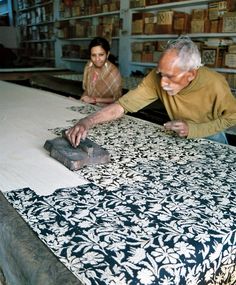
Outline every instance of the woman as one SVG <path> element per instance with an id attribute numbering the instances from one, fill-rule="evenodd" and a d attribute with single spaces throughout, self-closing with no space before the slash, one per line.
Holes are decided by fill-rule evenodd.
<path id="1" fill-rule="evenodd" d="M 112 103 L 118 99 L 121 95 L 122 89 L 122 81 L 120 73 L 117 67 L 112 63 L 108 59 L 110 52 L 110 46 L 107 40 L 103 38 L 97 37 L 91 41 L 89 47 L 90 57 L 90 61 L 86 65 L 84 70 L 83 81 L 83 86 L 84 92 L 82 95 L 81 99 L 83 102 L 95 104 L 107 104 Z"/>

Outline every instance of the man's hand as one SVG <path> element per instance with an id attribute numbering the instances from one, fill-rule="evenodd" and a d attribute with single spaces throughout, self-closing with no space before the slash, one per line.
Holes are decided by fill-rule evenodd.
<path id="1" fill-rule="evenodd" d="M 85 119 L 82 119 L 75 125 L 69 129 L 65 132 L 67 138 L 70 142 L 73 147 L 78 147 L 79 144 L 81 139 L 85 139 L 87 135 L 88 131 L 90 127 L 89 121 L 90 122 L 88 118 L 83 118 Z"/>
<path id="2" fill-rule="evenodd" d="M 69 129 L 65 132 L 65 134 L 67 138 L 70 142 L 73 147 L 78 147 L 79 144 L 81 139 L 85 139 L 87 135 L 89 129 L 93 127 L 98 124 L 111 121 L 119 118 L 123 116 L 124 114 L 124 109 L 120 104 L 116 103 L 112 103 L 107 106 L 102 108 L 96 112 L 91 114 L 88 116 L 80 120 L 79 121 L 75 126 Z"/>
<path id="3" fill-rule="evenodd" d="M 188 125 L 185 121 L 179 120 L 172 120 L 174 121 L 170 121 L 164 124 L 164 128 L 167 130 L 170 130 L 176 132 L 179 137 L 187 137 L 188 135 L 189 130 Z"/>

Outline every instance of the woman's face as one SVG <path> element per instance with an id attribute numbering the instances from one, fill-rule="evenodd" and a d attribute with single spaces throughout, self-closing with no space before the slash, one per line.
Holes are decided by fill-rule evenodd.
<path id="1" fill-rule="evenodd" d="M 96 46 L 91 49 L 91 53 L 90 56 L 91 60 L 93 63 L 97 68 L 101 68 L 105 63 L 107 59 L 108 55 L 104 49 L 100 46 Z"/>

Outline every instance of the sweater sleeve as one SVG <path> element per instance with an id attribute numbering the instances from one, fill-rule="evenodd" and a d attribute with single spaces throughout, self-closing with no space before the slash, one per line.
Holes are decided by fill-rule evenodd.
<path id="1" fill-rule="evenodd" d="M 217 109 L 217 116 L 213 116 L 213 119 L 212 119 L 207 122 L 200 123 L 196 123 L 188 121 L 189 131 L 188 138 L 205 137 L 216 134 L 217 133 L 223 131 L 232 126 L 236 125 L 236 98 L 229 92 L 225 94 L 220 102 L 214 102 L 215 106 L 214 105 L 214 109 Z"/>
<path id="2" fill-rule="evenodd" d="M 150 104 L 159 98 L 158 93 L 157 85 L 158 87 L 158 85 L 156 81 L 158 80 L 155 69 L 149 73 L 135 89 L 131 90 L 120 98 L 118 102 L 124 109 L 126 114 L 128 112 L 134 113 L 132 112 L 136 112 Z"/>

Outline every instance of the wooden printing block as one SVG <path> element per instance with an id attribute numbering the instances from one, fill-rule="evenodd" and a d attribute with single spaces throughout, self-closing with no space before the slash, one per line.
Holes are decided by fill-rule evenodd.
<path id="1" fill-rule="evenodd" d="M 50 152 L 50 156 L 54 158 L 60 162 L 65 166 L 71 170 L 77 170 L 87 165 L 98 164 L 104 164 L 109 162 L 110 160 L 109 152 L 97 144 L 87 138 L 84 140 L 82 140 L 77 148 L 72 147 L 69 141 L 64 137 L 58 137 L 51 140 L 46 140 L 44 147 L 46 150 Z"/>

